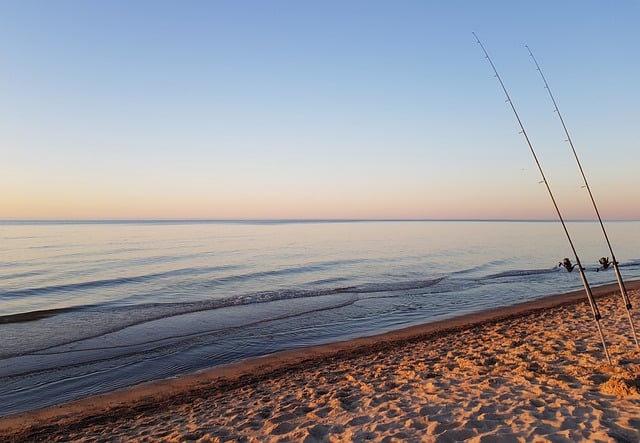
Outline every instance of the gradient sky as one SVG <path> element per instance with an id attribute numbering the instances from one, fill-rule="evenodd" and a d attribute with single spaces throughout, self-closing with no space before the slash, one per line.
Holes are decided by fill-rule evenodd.
<path id="1" fill-rule="evenodd" d="M 541 65 L 568 126 L 603 217 L 611 219 L 640 219 L 640 153 L 637 134 L 640 98 L 640 1 L 511 1 L 240 1 L 60 1 L 0 0 L 0 218 L 555 218 L 553 208 L 528 148 L 500 88 L 471 31 L 476 32 L 491 55 L 515 103 L 565 218 L 593 218 L 593 211 L 556 114 L 524 45 L 529 45 Z"/>

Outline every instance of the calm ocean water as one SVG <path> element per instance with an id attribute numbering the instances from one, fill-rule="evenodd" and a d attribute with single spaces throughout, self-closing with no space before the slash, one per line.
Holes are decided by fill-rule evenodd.
<path id="1" fill-rule="evenodd" d="M 581 288 L 580 276 L 557 267 L 559 259 L 573 256 L 558 222 L 376 221 L 327 222 L 323 221 L 48 222 L 0 221 L 0 416 L 51 405 L 148 381 L 182 375 L 221 364 L 278 351 L 374 334 Z M 568 226 L 591 285 L 615 282 L 613 271 L 596 272 L 598 258 L 609 254 L 598 223 L 573 221 Z M 640 279 L 640 222 L 608 222 L 606 226 L 625 279 Z"/>

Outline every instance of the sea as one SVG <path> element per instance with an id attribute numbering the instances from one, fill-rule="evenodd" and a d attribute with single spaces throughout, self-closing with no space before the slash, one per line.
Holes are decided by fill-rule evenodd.
<path id="1" fill-rule="evenodd" d="M 275 352 L 352 339 L 526 301 L 583 288 L 578 271 L 568 272 L 557 264 L 564 258 L 576 259 L 559 221 L 247 220 L 47 221 L 3 220 L 0 224 L 0 416 L 46 407 L 155 380 L 171 378 Z M 591 286 L 615 282 L 614 271 L 599 269 L 598 258 L 611 256 L 598 222 L 573 221 L 566 224 Z M 640 221 L 611 221 L 604 223 L 625 280 L 640 279 Z"/>

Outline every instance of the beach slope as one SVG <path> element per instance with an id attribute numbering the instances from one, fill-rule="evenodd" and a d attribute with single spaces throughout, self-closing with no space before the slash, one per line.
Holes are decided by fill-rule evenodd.
<path id="1" fill-rule="evenodd" d="M 48 409 L 0 419 L 0 441 L 145 441 L 161 439 L 167 441 L 462 441 L 640 441 L 640 353 L 632 339 L 628 318 L 615 285 L 594 289 L 603 317 L 602 324 L 613 364 L 606 364 L 592 314 L 582 291 L 358 340 L 280 353 L 173 380 L 157 382 Z M 640 284 L 627 283 L 633 306 L 633 320 L 640 328 Z"/>

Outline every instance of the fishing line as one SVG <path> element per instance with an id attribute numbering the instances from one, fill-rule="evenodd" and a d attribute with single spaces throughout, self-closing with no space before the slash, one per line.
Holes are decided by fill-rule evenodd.
<path id="1" fill-rule="evenodd" d="M 593 313 L 599 335 L 602 342 L 604 353 L 607 361 L 610 365 L 611 362 L 606 343 L 600 323 L 601 316 L 596 303 L 582 266 L 566 225 L 537 156 L 530 140 L 513 102 L 493 62 L 485 48 L 475 33 L 473 32 L 474 37 L 484 53 L 486 58 L 490 64 L 496 77 L 499 82 L 506 97 L 506 101 L 510 106 L 515 116 L 521 130 L 520 132 L 524 137 L 537 166 L 554 207 L 562 226 L 575 258 L 576 262 L 587 297 Z"/>
<path id="2" fill-rule="evenodd" d="M 626 290 L 612 246 L 609 239 L 599 211 L 585 174 L 568 130 L 548 83 L 540 67 L 529 46 L 525 45 L 544 83 L 546 89 L 564 130 L 566 136 L 566 140 L 569 144 L 583 179 L 584 183 L 589 195 L 611 255 L 613 265 L 623 302 L 628 316 L 633 337 L 637 347 L 640 349 L 640 344 L 639 344 L 631 313 L 631 302 Z"/>

